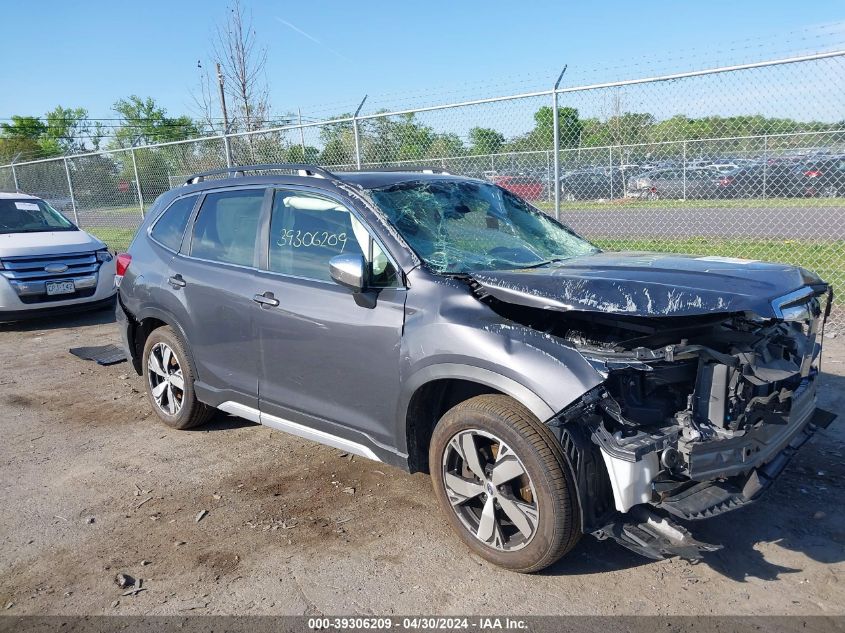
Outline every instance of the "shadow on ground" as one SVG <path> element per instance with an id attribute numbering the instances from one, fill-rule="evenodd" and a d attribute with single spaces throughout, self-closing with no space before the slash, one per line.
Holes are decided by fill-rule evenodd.
<path id="1" fill-rule="evenodd" d="M 0 331 L 14 331 L 25 332 L 51 330 L 92 326 L 113 323 L 115 319 L 114 307 L 100 308 L 102 309 L 66 313 L 39 317 L 13 322 L 0 323 Z"/>

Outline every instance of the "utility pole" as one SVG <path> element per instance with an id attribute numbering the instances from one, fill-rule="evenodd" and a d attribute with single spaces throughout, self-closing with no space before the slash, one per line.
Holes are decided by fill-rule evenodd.
<path id="1" fill-rule="evenodd" d="M 221 67 L 221 64 L 217 61 L 216 66 L 219 89 L 219 93 L 223 118 L 223 136 L 227 167 L 231 167 L 232 165 L 231 149 L 228 136 L 229 130 L 229 125 L 228 116 L 225 98 L 224 85 L 224 78 Z"/>

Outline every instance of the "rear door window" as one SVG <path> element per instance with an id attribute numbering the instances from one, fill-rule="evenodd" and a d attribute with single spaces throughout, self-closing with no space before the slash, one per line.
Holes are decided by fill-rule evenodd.
<path id="1" fill-rule="evenodd" d="M 151 235 L 156 241 L 174 251 L 179 251 L 188 220 L 198 197 L 196 194 L 175 200 L 163 213 L 152 228 Z"/>
<path id="2" fill-rule="evenodd" d="M 265 189 L 243 189 L 206 194 L 194 225 L 191 249 L 191 256 L 211 261 L 247 266 L 254 266 L 255 246 Z"/>

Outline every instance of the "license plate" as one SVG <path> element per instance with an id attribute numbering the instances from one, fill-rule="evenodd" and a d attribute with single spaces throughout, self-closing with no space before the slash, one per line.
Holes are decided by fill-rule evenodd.
<path id="1" fill-rule="evenodd" d="M 46 289 L 47 295 L 51 295 L 70 294 L 75 292 L 74 281 L 60 281 L 56 282 L 46 282 Z"/>

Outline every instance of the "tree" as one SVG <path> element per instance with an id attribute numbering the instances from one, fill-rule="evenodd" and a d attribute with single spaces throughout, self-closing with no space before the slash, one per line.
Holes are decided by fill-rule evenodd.
<path id="1" fill-rule="evenodd" d="M 468 135 L 471 145 L 470 150 L 472 154 L 479 155 L 496 154 L 500 151 L 505 141 L 505 137 L 499 132 L 490 128 L 475 127 L 469 130 Z"/>
<path id="2" fill-rule="evenodd" d="M 577 108 L 562 107 L 558 109 L 559 141 L 561 148 L 571 148 L 578 147 L 581 138 L 582 126 Z M 538 149 L 553 147 L 554 133 L 553 111 L 551 107 L 543 106 L 534 113 L 535 127 L 531 134 Z"/>
<path id="3" fill-rule="evenodd" d="M 114 111 L 121 116 L 120 126 L 116 131 L 112 145 L 116 148 L 125 148 L 140 145 L 182 140 L 199 135 L 199 131 L 191 119 L 185 115 L 174 118 L 168 117 L 165 109 L 157 105 L 151 97 L 144 99 L 132 94 L 128 99 L 122 99 L 116 102 L 113 107 Z"/>
<path id="4" fill-rule="evenodd" d="M 83 108 L 64 108 L 59 105 L 46 114 L 46 127 L 42 135 L 40 143 L 45 152 L 56 155 L 84 152 L 92 133 L 87 110 Z M 95 128 L 95 133 L 102 134 L 102 127 Z M 99 145 L 99 138 L 96 143 L 92 143 L 95 147 Z"/>
<path id="5" fill-rule="evenodd" d="M 239 0 L 235 0 L 229 8 L 229 13 L 226 23 L 217 29 L 217 35 L 213 51 L 215 59 L 221 66 L 224 82 L 224 88 L 231 110 L 230 131 L 253 131 L 261 128 L 269 116 L 269 88 L 267 84 L 265 70 L 267 58 L 267 49 L 258 45 L 251 14 L 248 17 Z M 203 98 L 207 104 L 206 111 L 210 111 L 211 99 Z"/>
<path id="6" fill-rule="evenodd" d="M 39 141 L 47 126 L 37 117 L 13 115 L 10 123 L 0 123 L 0 159 L 5 163 L 43 158 L 45 155 Z"/>
<path id="7" fill-rule="evenodd" d="M 345 165 L 354 163 L 355 158 L 354 151 L 354 130 L 351 122 L 346 121 L 338 123 L 333 123 L 320 126 L 319 131 L 320 138 L 323 144 L 323 149 L 320 154 L 320 163 L 327 165 Z M 338 116 L 337 118 L 350 118 L 351 114 L 346 113 Z"/>

